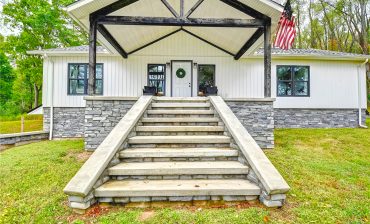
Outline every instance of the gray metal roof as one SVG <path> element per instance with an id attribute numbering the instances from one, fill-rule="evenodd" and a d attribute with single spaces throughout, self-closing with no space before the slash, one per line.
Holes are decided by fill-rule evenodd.
<path id="1" fill-rule="evenodd" d="M 274 56 L 289 57 L 287 56 L 295 57 L 293 56 L 302 57 L 315 57 L 338 58 L 358 58 L 356 59 L 363 58 L 370 58 L 370 55 L 357 54 L 351 53 L 340 52 L 324 50 L 314 49 L 296 49 L 284 50 L 276 48 L 272 48 L 272 55 Z M 65 48 L 59 48 L 40 50 L 29 51 L 28 54 L 65 54 L 72 53 L 76 54 L 80 53 L 81 54 L 85 54 L 89 52 L 89 46 L 84 45 L 82 46 L 71 47 Z M 98 45 L 97 49 L 97 53 L 104 54 L 111 54 L 103 47 Z M 256 57 L 263 56 L 264 50 L 262 47 L 255 52 L 252 56 Z"/>
<path id="2" fill-rule="evenodd" d="M 339 57 L 364 57 L 366 58 L 370 56 L 368 55 L 358 54 L 341 52 L 324 50 L 316 49 L 296 49 L 284 50 L 277 48 L 273 48 L 272 51 L 272 55 L 285 56 L 295 56 L 293 55 L 300 56 L 318 56 Z M 263 47 L 262 49 L 258 49 L 254 55 L 263 55 L 264 51 Z"/>

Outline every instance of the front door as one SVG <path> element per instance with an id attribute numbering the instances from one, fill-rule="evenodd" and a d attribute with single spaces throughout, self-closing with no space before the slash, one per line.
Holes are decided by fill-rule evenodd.
<path id="1" fill-rule="evenodd" d="M 192 95 L 192 62 L 190 61 L 172 61 L 172 72 L 171 70 L 172 78 L 172 96 L 175 97 L 191 97 Z"/>

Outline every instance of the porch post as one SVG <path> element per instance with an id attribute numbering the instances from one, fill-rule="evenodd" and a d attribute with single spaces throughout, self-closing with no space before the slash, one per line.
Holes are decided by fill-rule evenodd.
<path id="1" fill-rule="evenodd" d="M 269 20 L 264 26 L 264 97 L 266 98 L 270 98 L 271 96 L 271 20 Z"/>
<path id="2" fill-rule="evenodd" d="M 95 18 L 91 16 L 90 17 L 90 21 L 89 40 L 89 69 L 88 88 L 88 95 L 94 95 L 95 93 L 95 88 L 96 68 L 96 52 L 97 32 L 97 22 Z"/>

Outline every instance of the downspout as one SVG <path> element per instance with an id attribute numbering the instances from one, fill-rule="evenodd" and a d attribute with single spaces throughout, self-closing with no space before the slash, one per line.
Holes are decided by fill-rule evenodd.
<path id="1" fill-rule="evenodd" d="M 51 84 L 50 101 L 50 115 L 49 140 L 52 140 L 53 138 L 53 132 L 54 114 L 54 78 L 54 62 L 53 60 L 49 58 L 47 54 L 44 54 L 44 58 L 49 60 L 51 63 Z M 48 73 L 47 73 L 49 76 L 49 65 L 47 67 L 48 69 Z"/>
<path id="2" fill-rule="evenodd" d="M 370 59 L 366 59 L 365 62 L 361 63 L 357 68 L 358 76 L 357 74 L 358 86 L 358 124 L 360 128 L 369 128 L 366 125 L 362 124 L 362 103 L 361 105 L 362 97 L 361 80 L 361 76 L 360 69 L 362 66 L 367 64 L 369 60 Z"/>

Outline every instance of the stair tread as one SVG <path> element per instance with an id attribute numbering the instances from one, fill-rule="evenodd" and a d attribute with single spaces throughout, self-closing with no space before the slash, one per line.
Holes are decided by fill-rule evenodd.
<path id="1" fill-rule="evenodd" d="M 238 156 L 238 151 L 228 148 L 130 148 L 120 152 L 120 158 L 138 158 L 157 157 L 155 158 L 164 157 L 218 157 L 222 156 L 225 157 Z"/>
<path id="2" fill-rule="evenodd" d="M 177 144 L 188 143 L 190 144 L 195 143 L 230 143 L 230 137 L 222 135 L 178 135 L 174 136 L 137 136 L 129 138 L 128 143 L 135 144 L 156 143 L 164 143 L 162 144 L 171 143 Z"/>
<path id="3" fill-rule="evenodd" d="M 151 105 L 152 107 L 167 108 L 167 107 L 171 108 L 175 107 L 177 108 L 192 107 L 201 108 L 210 107 L 210 103 L 201 103 L 197 102 L 189 103 L 180 103 L 176 102 L 172 103 L 168 102 L 169 103 L 152 103 Z"/>
<path id="4" fill-rule="evenodd" d="M 222 180 L 135 180 L 113 181 L 108 181 L 94 191 L 96 197 L 126 197 L 155 196 L 180 196 L 223 195 L 259 195 L 261 191 L 257 185 L 247 180 L 239 179 L 230 179 Z"/>
<path id="5" fill-rule="evenodd" d="M 148 110 L 147 113 L 150 114 L 158 114 L 175 115 L 181 114 L 186 115 L 204 115 L 213 114 L 215 113 L 214 110 L 179 110 L 173 110 L 170 109 L 166 110 Z"/>
<path id="6" fill-rule="evenodd" d="M 148 162 L 126 163 L 120 163 L 108 169 L 109 175 L 180 175 L 213 174 L 217 175 L 228 174 L 247 174 L 249 168 L 243 164 L 237 161 L 209 161 L 205 162 Z"/>
<path id="7" fill-rule="evenodd" d="M 173 132 L 182 131 L 186 132 L 189 131 L 208 132 L 222 132 L 224 131 L 224 127 L 222 126 L 138 126 L 137 128 L 136 126 L 136 131 L 156 131 Z"/>
<path id="8" fill-rule="evenodd" d="M 209 98 L 207 97 L 155 97 L 154 99 L 155 101 L 166 102 L 180 101 L 181 102 L 202 102 L 209 101 Z"/>
<path id="9" fill-rule="evenodd" d="M 171 118 L 165 117 L 167 118 L 142 118 L 142 122 L 146 122 L 148 123 L 152 122 L 159 123 L 180 122 L 185 122 L 183 123 L 190 122 L 206 123 L 209 122 L 216 122 L 220 121 L 219 118 L 215 117 L 210 117 L 206 118 L 200 117 L 194 117 L 176 118 Z"/>

